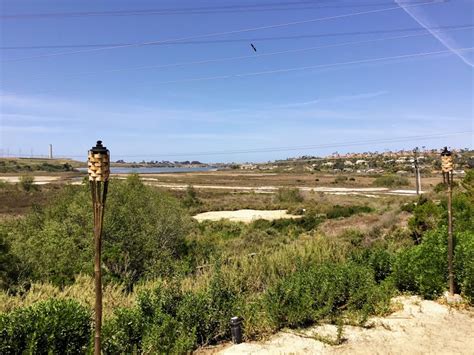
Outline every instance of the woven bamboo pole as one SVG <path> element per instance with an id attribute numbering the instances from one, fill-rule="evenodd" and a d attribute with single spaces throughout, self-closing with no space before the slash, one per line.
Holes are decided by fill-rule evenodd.
<path id="1" fill-rule="evenodd" d="M 108 182 L 110 171 L 110 155 L 108 150 L 102 146 L 102 141 L 97 141 L 97 145 L 90 150 L 88 154 L 88 172 L 92 198 L 94 219 L 94 247 L 95 251 L 94 264 L 95 292 L 95 324 L 94 347 L 94 355 L 101 355 L 101 338 L 102 316 L 102 283 L 101 262 L 102 234 L 104 211 L 108 187 Z"/>
<path id="2" fill-rule="evenodd" d="M 443 179 L 447 184 L 448 204 L 447 209 L 448 207 L 448 278 L 449 292 L 451 296 L 455 294 L 454 269 L 453 264 L 454 244 L 453 227 L 452 204 L 452 190 L 453 176 L 454 164 L 452 154 L 446 146 L 441 154 L 441 161 L 442 167 Z"/>

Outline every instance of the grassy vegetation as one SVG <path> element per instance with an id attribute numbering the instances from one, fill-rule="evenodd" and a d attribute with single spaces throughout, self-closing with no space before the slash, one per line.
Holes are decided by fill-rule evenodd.
<path id="1" fill-rule="evenodd" d="M 381 187 L 390 187 L 388 188 L 407 186 L 409 185 L 409 180 L 405 177 L 403 177 L 395 175 L 384 175 L 386 176 L 381 176 L 376 178 L 373 183 L 374 186 Z"/>
<path id="2" fill-rule="evenodd" d="M 238 208 L 249 199 L 305 210 L 301 219 L 268 221 L 260 220 L 247 224 L 222 221 L 197 223 L 189 217 L 197 209 L 215 205 L 224 206 L 220 200 L 190 188 L 174 197 L 167 192 L 144 185 L 135 175 L 124 181 L 112 181 L 106 212 L 104 234 L 104 278 L 106 282 L 104 294 L 104 353 L 180 353 L 230 338 L 229 320 L 233 315 L 244 318 L 244 339 L 257 339 L 287 327 L 295 328 L 320 322 L 364 324 L 369 316 L 387 314 L 391 309 L 390 298 L 398 292 L 411 292 L 435 299 L 446 289 L 446 202 L 443 194 L 431 196 L 403 209 L 411 215 L 405 232 L 401 233 L 388 220 L 384 234 L 377 228 L 367 232 L 352 229 L 334 237 L 325 236 L 319 228 L 324 221 L 341 222 L 356 216 L 382 216 L 389 207 L 401 214 L 400 205 L 390 206 L 388 199 L 376 204 L 333 203 L 318 195 L 302 196 L 289 189 L 280 191 L 275 196 L 259 195 L 227 195 Z M 72 353 L 85 353 L 92 343 L 91 312 L 93 302 L 90 198 L 87 186 L 67 186 L 47 207 L 37 208 L 21 219 L 6 221 L 0 225 L 0 248 L 4 256 L 0 261 L 0 275 L 3 291 L 0 295 L 0 353 L 53 352 L 66 343 Z M 455 266 L 458 291 L 472 304 L 474 300 L 474 183 L 472 170 L 456 189 L 453 200 L 456 234 Z M 58 320 L 61 311 L 65 316 Z"/>
<path id="3" fill-rule="evenodd" d="M 20 159 L 0 159 L 0 173 L 34 172 L 66 172 L 73 171 L 80 163 L 69 160 L 53 159 L 52 160 L 46 159 L 29 159 L 24 158 Z"/>

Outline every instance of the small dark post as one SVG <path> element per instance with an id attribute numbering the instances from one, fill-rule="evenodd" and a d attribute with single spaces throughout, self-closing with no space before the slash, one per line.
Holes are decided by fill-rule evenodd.
<path id="1" fill-rule="evenodd" d="M 95 325 L 94 348 L 94 355 L 101 355 L 101 336 L 102 314 L 102 293 L 101 270 L 101 248 L 102 242 L 101 237 L 103 222 L 105 204 L 108 187 L 108 180 L 110 171 L 109 166 L 110 158 L 109 151 L 103 146 L 101 141 L 97 141 L 97 145 L 90 150 L 88 154 L 88 173 L 92 196 L 94 216 L 94 235 L 95 257 L 94 264 L 95 286 Z"/>
<path id="2" fill-rule="evenodd" d="M 230 321 L 231 327 L 231 334 L 233 343 L 238 344 L 242 343 L 242 326 L 241 328 L 242 323 L 242 319 L 239 317 L 232 317 Z"/>
<path id="3" fill-rule="evenodd" d="M 416 190 L 416 194 L 419 195 L 420 194 L 421 186 L 421 178 L 418 161 L 418 152 L 419 148 L 417 147 L 413 150 L 414 154 L 414 162 L 415 176 Z"/>
<path id="4" fill-rule="evenodd" d="M 453 256 L 454 246 L 453 228 L 452 215 L 452 194 L 453 170 L 453 160 L 452 153 L 445 147 L 441 154 L 442 167 L 443 179 L 447 184 L 448 202 L 448 265 L 448 275 L 449 292 L 451 296 L 454 295 L 455 290 L 454 279 Z"/>

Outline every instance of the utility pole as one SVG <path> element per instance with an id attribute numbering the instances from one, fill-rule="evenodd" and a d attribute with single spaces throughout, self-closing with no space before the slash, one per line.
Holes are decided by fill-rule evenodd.
<path id="1" fill-rule="evenodd" d="M 414 161 L 416 189 L 416 194 L 419 195 L 421 190 L 421 176 L 418 161 L 418 152 L 419 148 L 417 147 L 413 150 L 414 156 Z"/>
<path id="2" fill-rule="evenodd" d="M 441 154 L 442 171 L 444 180 L 447 184 L 448 204 L 447 209 L 448 207 L 448 276 L 449 292 L 452 297 L 455 291 L 454 278 L 453 258 L 454 248 L 454 244 L 452 214 L 452 194 L 453 172 L 453 160 L 452 153 L 445 147 Z"/>
<path id="3" fill-rule="evenodd" d="M 52 144 L 49 144 L 49 159 L 53 159 L 53 148 Z"/>
<path id="4" fill-rule="evenodd" d="M 95 287 L 95 325 L 94 348 L 94 355 L 101 355 L 101 337 L 102 315 L 102 302 L 101 257 L 101 251 L 102 241 L 101 237 L 103 224 L 104 210 L 108 187 L 110 154 L 106 147 L 102 146 L 102 142 L 99 140 L 96 145 L 88 153 L 88 173 L 92 196 L 94 216 L 94 240 L 95 252 L 94 265 Z"/>

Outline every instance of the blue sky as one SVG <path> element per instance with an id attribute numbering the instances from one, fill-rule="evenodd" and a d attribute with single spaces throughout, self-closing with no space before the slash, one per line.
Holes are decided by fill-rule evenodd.
<path id="1" fill-rule="evenodd" d="M 454 147 L 473 147 L 473 133 L 399 142 L 389 141 L 403 137 L 473 131 L 473 53 L 474 25 L 474 1 L 453 0 L 422 5 L 420 0 L 350 0 L 302 2 L 277 0 L 253 1 L 125 1 L 5 0 L 1 2 L 0 125 L 1 154 L 47 154 L 48 143 L 53 143 L 56 154 L 85 159 L 87 150 L 100 137 L 116 159 L 136 160 L 149 159 L 220 161 L 263 161 L 306 154 L 321 155 L 338 152 L 411 148 L 417 145 L 437 148 L 446 145 Z M 153 10 L 155 14 L 107 15 L 104 11 Z M 267 148 L 313 146 L 329 145 L 325 148 L 304 148 L 287 151 L 263 151 Z M 122 46 L 129 44 L 189 38 L 181 43 L 175 41 L 145 46 Z M 61 16 L 19 16 L 57 13 Z M 109 47 L 81 47 L 81 45 L 102 44 Z M 255 28 L 262 29 L 226 34 L 217 34 Z M 369 143 L 350 146 L 350 142 Z M 205 155 L 200 152 L 223 153 Z M 240 151 L 255 150 L 252 154 Z"/>

